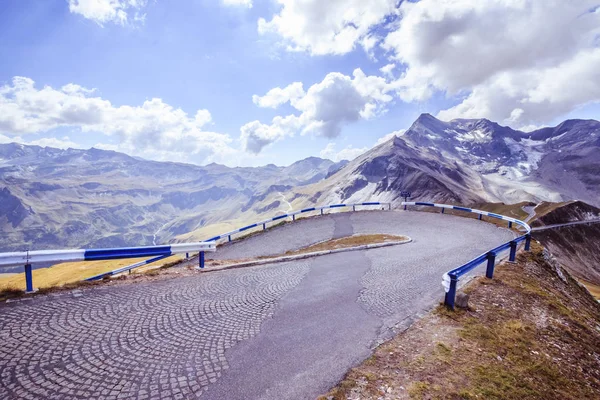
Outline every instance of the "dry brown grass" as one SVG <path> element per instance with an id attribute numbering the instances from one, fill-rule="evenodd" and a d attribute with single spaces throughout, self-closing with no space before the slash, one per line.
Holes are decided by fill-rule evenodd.
<path id="1" fill-rule="evenodd" d="M 585 286 L 590 293 L 598 300 L 600 300 L 600 286 L 579 278 L 578 281 Z"/>
<path id="2" fill-rule="evenodd" d="M 314 244 L 310 246 L 296 250 L 289 251 L 283 254 L 268 256 L 260 256 L 255 258 L 216 260 L 206 260 L 206 267 L 219 267 L 221 266 L 259 260 L 267 260 L 283 256 L 289 256 L 329 250 L 348 248 L 362 245 L 401 241 L 409 239 L 405 236 L 401 236 L 381 234 L 375 234 L 371 235 L 357 235 L 336 239 L 326 241 Z"/>
<path id="3" fill-rule="evenodd" d="M 325 241 L 300 249 L 286 252 L 285 255 L 293 255 L 330 250 L 354 247 L 364 245 L 390 242 L 407 240 L 407 236 L 401 236 L 382 234 L 372 234 L 366 235 L 355 235 L 347 237 Z"/>
<path id="4" fill-rule="evenodd" d="M 535 219 L 537 219 L 559 208 L 569 204 L 574 202 L 573 201 L 569 201 L 567 202 L 561 202 L 557 203 L 549 202 L 541 202 L 535 209 L 536 215 Z"/>
<path id="5" fill-rule="evenodd" d="M 485 203 L 472 205 L 472 207 L 483 211 L 487 211 L 517 219 L 524 220 L 528 215 L 528 213 L 524 211 L 522 207 L 527 206 L 532 206 L 536 204 L 528 202 L 521 202 L 513 204 L 495 203 Z"/>
<path id="6" fill-rule="evenodd" d="M 57 287 L 76 282 L 81 281 L 92 276 L 107 272 L 119 268 L 147 259 L 148 258 L 136 258 L 134 259 L 129 259 L 98 261 L 76 262 L 63 263 L 55 265 L 49 268 L 44 268 L 33 270 L 33 283 L 35 288 L 43 289 L 44 288 Z M 9 290 L 25 290 L 25 281 L 24 272 L 6 277 L 0 277 L 0 291 Z M 159 265 L 173 261 L 181 256 L 174 256 L 161 260 L 156 264 Z"/>
<path id="7" fill-rule="evenodd" d="M 514 204 L 494 203 L 482 203 L 472 204 L 466 207 L 494 213 L 522 220 L 524 220 L 528 215 L 522 208 L 523 206 L 534 205 L 533 203 L 524 202 Z M 480 215 L 464 211 L 449 209 L 444 209 L 445 214 L 474 219 L 478 219 Z M 504 228 L 508 227 L 507 221 L 500 220 L 496 218 L 486 216 L 482 216 L 482 220 Z M 421 211 L 436 213 L 440 213 L 442 209 L 424 206 L 417 208 Z M 513 224 L 513 230 L 520 232 L 518 224 Z M 465 205 L 459 204 L 461 206 Z"/>
<path id="8" fill-rule="evenodd" d="M 494 280 L 479 278 L 469 284 L 470 309 L 452 312 L 441 306 L 400 335 L 379 347 L 371 358 L 349 372 L 343 381 L 322 399 L 376 399 L 507 399 L 572 400 L 600 398 L 600 329 L 600 306 L 567 274 L 567 282 L 562 281 L 546 261 L 539 246 L 535 246 L 533 252 L 519 255 L 517 264 L 505 264 L 498 267 Z"/>

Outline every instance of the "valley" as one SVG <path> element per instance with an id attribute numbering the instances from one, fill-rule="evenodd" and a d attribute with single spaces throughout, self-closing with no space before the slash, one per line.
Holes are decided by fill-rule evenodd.
<path id="1" fill-rule="evenodd" d="M 597 173 L 600 169 L 600 122 L 592 120 L 568 120 L 554 127 L 524 133 L 484 119 L 441 121 L 428 114 L 422 114 L 402 136 L 396 136 L 350 161 L 333 162 L 329 160 L 313 157 L 298 161 L 286 167 L 274 166 L 231 168 L 214 163 L 205 166 L 144 160 L 116 152 L 96 149 L 78 150 L 0 143 L 0 251 L 14 251 L 30 249 L 111 247 L 152 245 L 178 241 L 198 241 L 291 210 L 316 205 L 370 201 L 399 203 L 401 190 L 411 191 L 413 199 L 459 204 L 582 201 L 599 207 L 600 183 Z"/>

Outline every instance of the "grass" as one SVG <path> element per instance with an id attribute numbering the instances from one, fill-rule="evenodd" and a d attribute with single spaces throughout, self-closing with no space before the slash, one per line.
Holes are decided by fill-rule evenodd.
<path id="1" fill-rule="evenodd" d="M 541 246 L 534 244 L 532 253 L 519 253 L 517 264 L 503 264 L 498 267 L 494 279 L 477 278 L 468 284 L 470 296 L 469 309 L 452 311 L 441 305 L 406 331 L 377 348 L 373 356 L 349 372 L 341 383 L 322 398 L 339 400 L 348 399 L 410 398 L 415 399 L 495 399 L 502 400 L 535 399 L 543 400 L 600 399 L 600 371 L 597 358 L 600 353 L 600 306 L 567 273 L 565 282 L 557 276 L 552 265 L 547 262 Z"/>
<path id="2" fill-rule="evenodd" d="M 58 264 L 48 268 L 37 269 L 33 270 L 33 283 L 35 288 L 42 289 L 54 287 L 58 287 L 81 281 L 92 276 L 100 274 L 144 260 L 149 258 L 137 258 L 133 259 L 126 259 L 101 261 L 71 262 Z M 0 277 L 0 293 L 4 293 L 13 294 L 25 290 L 25 279 L 24 272 L 6 277 Z M 171 261 L 177 256 L 173 256 L 160 261 L 163 263 Z"/>
<path id="3" fill-rule="evenodd" d="M 544 201 L 539 204 L 535 209 L 536 215 L 535 219 L 537 219 L 559 208 L 569 204 L 573 202 L 573 201 L 555 203 L 551 202 L 546 202 Z"/>
<path id="4" fill-rule="evenodd" d="M 401 236 L 382 234 L 370 234 L 366 235 L 357 235 L 336 239 L 329 240 L 322 242 L 300 249 L 286 252 L 285 255 L 293 255 L 330 250 L 346 248 L 364 245 L 407 240 L 407 236 Z"/>
<path id="5" fill-rule="evenodd" d="M 207 260 L 206 265 L 210 267 L 216 267 L 226 265 L 258 260 L 267 260 L 283 256 L 290 256 L 322 251 L 347 248 L 369 244 L 374 244 L 399 241 L 408 240 L 407 236 L 401 236 L 382 234 L 371 234 L 369 235 L 357 235 L 336 239 L 329 240 L 317 243 L 300 249 L 287 251 L 286 253 L 282 254 L 267 256 L 260 256 L 254 259 L 250 258 L 246 259 L 228 260 Z"/>
<path id="6" fill-rule="evenodd" d="M 481 210 L 495 213 L 518 219 L 523 220 L 528 217 L 528 213 L 523 210 L 523 207 L 528 206 L 532 206 L 536 204 L 528 202 L 521 202 L 513 204 L 495 203 L 484 203 L 476 204 L 472 205 L 472 208 L 480 209 Z"/>
<path id="7" fill-rule="evenodd" d="M 522 220 L 523 220 L 529 215 L 521 208 L 525 206 L 534 205 L 533 203 L 527 202 L 522 202 L 513 204 L 495 203 L 478 203 L 469 205 L 468 208 L 477 209 L 502 215 Z M 467 218 L 478 219 L 480 215 L 469 212 L 451 209 L 445 209 L 443 213 Z M 507 229 L 508 224 L 507 221 L 500 220 L 496 218 L 486 216 L 482 216 L 482 220 Z M 422 211 L 436 213 L 440 213 L 442 209 L 423 206 L 419 208 Z M 517 224 L 513 224 L 513 230 L 518 230 L 519 226 Z"/>
<path id="8" fill-rule="evenodd" d="M 579 282 L 586 287 L 589 292 L 598 300 L 600 300 L 600 286 L 590 282 L 582 279 L 578 279 Z"/>

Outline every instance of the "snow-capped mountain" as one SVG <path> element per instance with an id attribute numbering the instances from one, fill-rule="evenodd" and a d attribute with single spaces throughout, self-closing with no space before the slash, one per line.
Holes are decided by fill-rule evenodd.
<path id="1" fill-rule="evenodd" d="M 599 204 L 600 186 L 600 122 L 593 120 L 568 120 L 555 127 L 526 132 L 515 130 L 485 119 L 458 119 L 447 122 L 441 121 L 428 114 L 422 114 L 401 137 L 396 137 L 358 157 L 334 175 L 317 184 L 293 191 L 319 203 L 364 201 L 368 200 L 399 201 L 400 190 L 411 191 L 414 198 L 465 203 L 485 201 L 510 203 L 522 201 L 555 201 L 580 199 L 592 204 Z"/>
<path id="2" fill-rule="evenodd" d="M 0 251 L 62 247 L 99 247 L 160 244 L 173 240 L 200 240 L 281 213 L 309 205 L 343 202 L 382 201 L 397 203 L 403 190 L 411 191 L 414 199 L 465 204 L 485 202 L 556 201 L 578 199 L 600 207 L 600 121 L 568 120 L 557 126 L 529 132 L 521 132 L 484 119 L 443 121 L 423 113 L 401 137 L 394 137 L 349 162 L 338 163 L 314 157 L 299 161 L 287 167 L 271 165 L 255 168 L 234 168 L 213 164 L 202 167 L 178 163 L 147 161 L 116 152 L 97 150 L 63 150 L 15 144 L 0 144 Z"/>

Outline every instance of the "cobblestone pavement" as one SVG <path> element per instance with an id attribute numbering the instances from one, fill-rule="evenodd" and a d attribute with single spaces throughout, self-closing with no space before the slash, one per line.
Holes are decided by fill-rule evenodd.
<path id="1" fill-rule="evenodd" d="M 313 220 L 322 230 L 308 229 L 309 237 L 302 235 L 312 221 L 302 221 L 269 231 L 260 245 L 264 250 L 271 243 L 277 247 L 302 246 L 346 233 L 380 233 L 405 234 L 414 238 L 411 244 L 358 252 L 342 253 L 294 262 L 253 267 L 145 283 L 83 290 L 76 295 L 0 305 L 0 399 L 92 399 L 310 399 L 334 385 L 350 367 L 369 355 L 370 349 L 399 323 L 404 323 L 433 304 L 443 294 L 440 282 L 442 273 L 494 246 L 510 239 L 513 233 L 478 221 L 446 215 L 394 212 L 371 212 L 330 216 Z M 249 246 L 241 242 L 228 248 L 233 253 L 236 246 Z M 257 243 L 261 240 L 258 236 L 250 239 Z"/>

